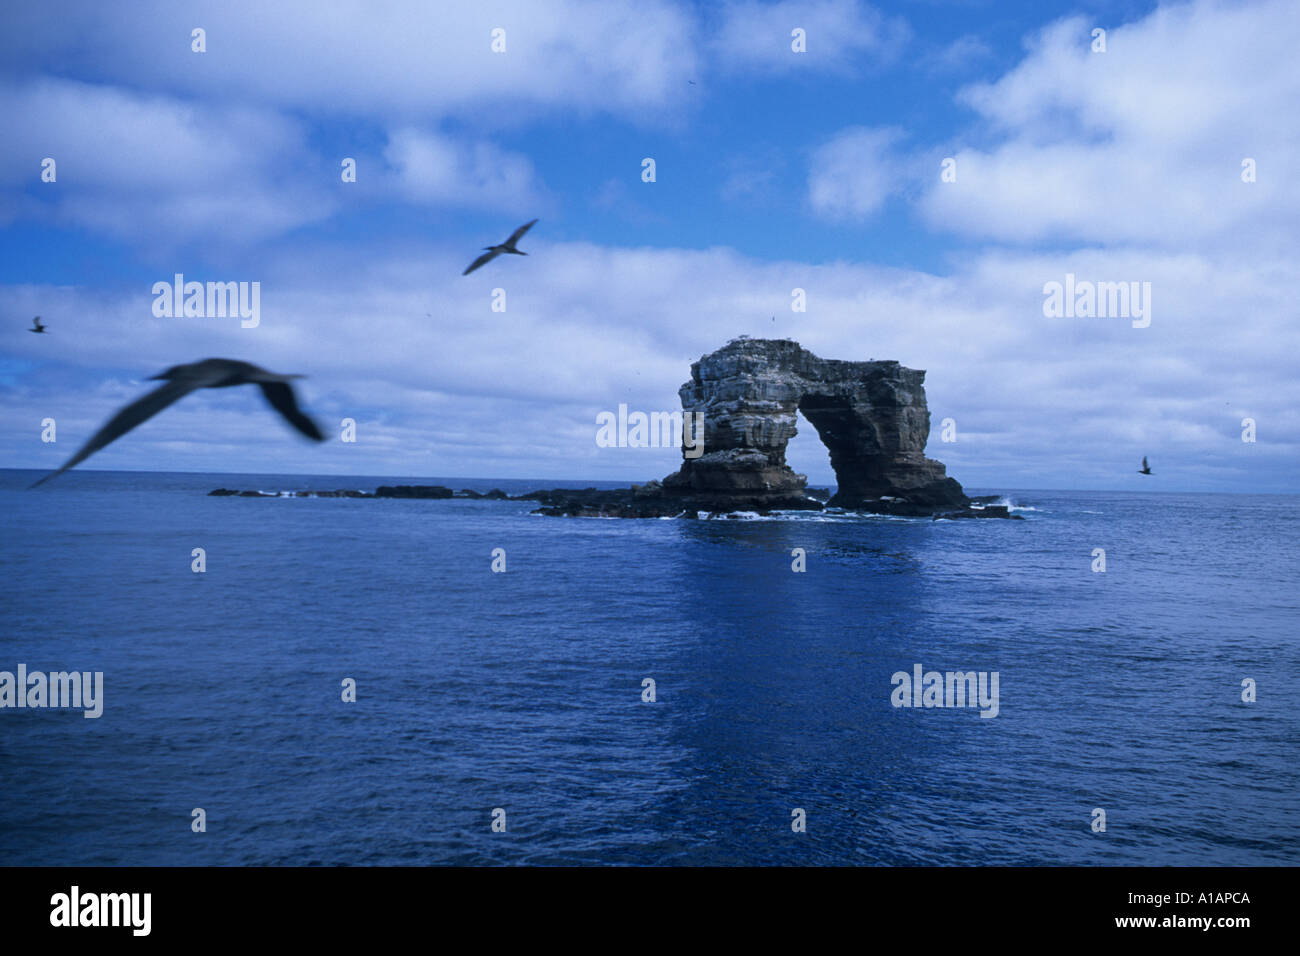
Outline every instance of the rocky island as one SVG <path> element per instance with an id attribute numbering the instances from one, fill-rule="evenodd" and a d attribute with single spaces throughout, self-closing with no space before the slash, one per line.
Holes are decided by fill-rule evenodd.
<path id="1" fill-rule="evenodd" d="M 931 422 L 923 384 L 926 373 L 891 360 L 849 361 L 821 358 L 789 339 L 754 339 L 742 336 L 691 364 L 690 380 L 678 389 L 685 420 L 703 421 L 703 447 L 683 448 L 682 468 L 660 480 L 624 489 L 544 489 L 510 499 L 538 501 L 535 513 L 554 516 L 650 518 L 827 509 L 913 517 L 956 518 L 1020 518 L 990 498 L 971 500 L 941 462 L 924 457 Z M 797 434 L 797 414 L 803 413 L 827 448 L 838 486 L 835 495 L 808 489 L 806 476 L 794 472 L 785 461 L 786 444 Z M 508 497 L 502 492 L 457 492 L 442 486 L 382 486 L 372 495 L 357 491 L 295 492 L 296 496 L 405 498 Z M 275 497 L 270 494 L 219 489 L 209 494 L 220 496 Z"/>
<path id="2" fill-rule="evenodd" d="M 905 367 L 896 361 L 848 361 L 820 358 L 791 340 L 739 338 L 692 364 L 690 380 L 679 389 L 683 413 L 700 413 L 704 424 L 703 455 L 683 458 L 682 468 L 661 480 L 619 491 L 561 489 L 524 496 L 543 502 L 542 515 L 645 517 L 787 510 L 821 510 L 825 508 L 907 516 L 958 517 L 1013 517 L 1005 506 L 973 504 L 941 462 L 924 457 L 930 421 L 923 383 L 926 372 Z M 831 500 L 808 492 L 806 476 L 794 472 L 785 461 L 785 448 L 797 431 L 797 413 L 803 413 L 828 449 L 838 488 Z"/>

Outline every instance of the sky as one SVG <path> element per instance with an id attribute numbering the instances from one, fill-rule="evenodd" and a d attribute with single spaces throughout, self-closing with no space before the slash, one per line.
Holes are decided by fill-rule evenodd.
<path id="1" fill-rule="evenodd" d="M 299 398 L 331 438 L 318 446 L 292 432 L 251 388 L 197 391 L 79 466 L 100 469 L 646 481 L 677 469 L 680 449 L 599 447 L 596 419 L 604 411 L 675 411 L 691 363 L 737 336 L 792 338 L 825 359 L 891 359 L 925 371 L 932 427 L 928 451 L 967 487 L 1292 493 L 1300 454 L 1297 293 L 1300 288 L 1300 8 L 1291 0 L 1219 3 L 783 0 L 776 2 L 254 2 L 169 2 L 5 4 L 0 26 L 0 466 L 54 469 L 165 367 L 222 356 L 301 375 Z M 184 280 L 259 283 L 260 318 L 156 316 L 153 285 Z M 1149 289 L 1146 316 L 1046 313 L 1047 288 L 1067 278 Z M 815 485 L 834 481 L 825 449 L 802 418 L 787 459 Z M 460 273 L 479 251 L 536 217 L 519 257 L 501 257 L 467 277 Z M 355 442 L 341 441 L 343 419 L 355 420 Z M 42 442 L 43 420 L 53 418 L 57 441 Z M 26 331 L 39 313 L 49 334 Z M 1136 475 L 1144 454 L 1156 475 Z"/>

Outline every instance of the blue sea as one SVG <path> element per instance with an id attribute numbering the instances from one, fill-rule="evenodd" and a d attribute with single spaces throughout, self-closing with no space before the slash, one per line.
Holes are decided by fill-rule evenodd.
<path id="1" fill-rule="evenodd" d="M 210 489 L 364 489 L 403 482 L 518 493 L 565 482 L 422 478 L 72 472 L 36 491 L 23 490 L 39 472 L 0 471 L 0 669 L 103 671 L 103 716 L 92 720 L 70 709 L 0 709 L 0 864 L 217 865 L 345 864 L 1070 865 L 1297 864 L 1300 860 L 1300 596 L 1300 497 L 967 489 L 1003 494 L 1025 520 L 942 521 L 815 514 L 694 521 L 570 519 L 530 516 L 531 501 L 208 498 Z M 999 714 L 984 719 L 977 708 L 893 707 L 893 673 L 923 670 L 998 672 Z M 205 549 L 206 571 L 191 571 L 193 548 Z M 792 572 L 794 548 L 806 551 L 806 572 Z M 205 810 L 207 832 L 192 832 L 194 809 Z M 496 548 L 505 549 L 506 572 L 491 571 Z M 1243 702 L 1243 680 L 1256 681 L 1256 701 Z M 1106 572 L 1093 572 L 1095 548 L 1105 549 Z M 346 678 L 356 681 L 356 702 L 342 701 Z M 1105 810 L 1106 831 L 1093 832 L 1094 809 Z M 642 701 L 644 679 L 654 680 L 655 702 Z"/>

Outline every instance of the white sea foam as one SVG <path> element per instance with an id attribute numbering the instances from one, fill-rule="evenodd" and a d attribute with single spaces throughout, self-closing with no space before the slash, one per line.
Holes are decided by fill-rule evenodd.
<path id="1" fill-rule="evenodd" d="M 1011 512 L 1021 511 L 1028 512 L 1038 512 L 1042 510 L 1036 507 L 1019 505 L 1007 496 L 1004 496 L 992 504 L 1005 507 Z"/>
<path id="2" fill-rule="evenodd" d="M 792 510 L 776 510 L 765 515 L 750 511 L 742 512 L 714 513 L 699 511 L 695 514 L 699 520 L 721 520 L 766 522 L 775 521 L 790 521 L 824 523 L 835 523 L 856 522 L 866 520 L 900 522 L 931 521 L 929 517 L 894 515 L 840 511 L 822 511 L 816 512 L 799 509 Z"/>

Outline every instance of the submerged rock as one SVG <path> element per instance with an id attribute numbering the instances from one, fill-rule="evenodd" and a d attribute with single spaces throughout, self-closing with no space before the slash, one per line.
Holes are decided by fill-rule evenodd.
<path id="1" fill-rule="evenodd" d="M 478 500 L 505 500 L 510 497 L 503 491 L 499 489 L 493 489 L 488 492 L 484 493 L 469 489 L 465 489 L 455 492 L 454 496 Z"/>
<path id="2" fill-rule="evenodd" d="M 443 486 L 403 485 L 396 486 L 380 486 L 375 493 L 376 498 L 409 498 L 438 499 L 451 498 L 455 495 L 451 488 Z"/>
<path id="3" fill-rule="evenodd" d="M 354 489 L 324 490 L 305 490 L 278 492 L 267 492 L 252 490 L 241 491 L 222 488 L 209 492 L 207 496 L 229 496 L 275 498 L 285 497 L 356 498 L 374 498 L 373 494 Z"/>

